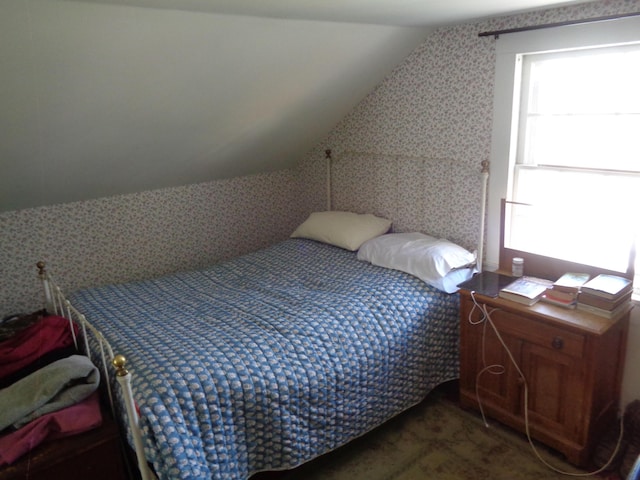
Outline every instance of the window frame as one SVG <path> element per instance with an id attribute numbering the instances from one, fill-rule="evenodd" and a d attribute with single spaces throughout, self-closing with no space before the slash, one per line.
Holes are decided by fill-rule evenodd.
<path id="1" fill-rule="evenodd" d="M 573 122 L 589 117 L 606 118 L 606 123 L 610 124 L 617 119 L 637 119 L 638 99 L 631 102 L 628 96 L 614 100 L 613 104 L 608 104 L 606 112 L 600 109 L 594 110 L 558 110 L 554 104 L 554 112 L 537 110 L 540 106 L 535 99 L 536 95 L 531 93 L 535 88 L 533 72 L 535 67 L 541 64 L 543 69 L 547 62 L 554 63 L 559 60 L 578 61 L 594 55 L 598 56 L 613 55 L 619 57 L 625 54 L 625 65 L 629 65 L 629 58 L 637 59 L 640 54 L 640 39 L 635 42 L 627 42 L 615 45 L 593 46 L 576 49 L 562 49 L 558 51 L 550 51 L 519 54 L 516 59 L 517 68 L 522 70 L 518 80 L 521 87 L 518 97 L 514 99 L 514 107 L 518 115 L 517 126 L 516 167 L 522 166 L 543 167 L 602 172 L 608 171 L 620 173 L 640 174 L 640 165 L 634 165 L 635 169 L 631 169 L 625 164 L 614 166 L 607 164 L 583 163 L 579 165 L 572 163 L 566 163 L 545 159 L 545 163 L 536 162 L 528 145 L 533 143 L 529 141 L 530 125 L 534 121 L 533 131 L 537 130 L 535 124 L 536 118 L 564 118 Z M 602 158 L 612 152 L 608 151 L 599 153 L 598 158 Z M 636 146 L 625 145 L 626 151 Z M 621 130 L 625 135 L 629 135 L 629 130 Z M 630 102 L 633 106 L 632 111 L 628 110 Z M 603 126 L 598 124 L 598 133 Z M 619 78 L 629 78 L 622 74 Z M 638 126 L 634 124 L 632 131 Z"/>
<path id="2" fill-rule="evenodd" d="M 494 115 L 491 156 L 492 174 L 490 178 L 487 211 L 486 269 L 509 270 L 513 256 L 524 257 L 527 274 L 545 277 L 554 276 L 583 267 L 583 265 L 510 249 L 504 248 L 504 208 L 503 199 L 507 198 L 513 187 L 511 181 L 514 171 L 519 125 L 518 112 L 522 69 L 518 59 L 522 55 L 585 48 L 627 44 L 640 42 L 640 18 L 632 17 L 609 21 L 567 26 L 549 29 L 528 31 L 500 37 L 496 44 L 496 60 L 494 94 Z M 604 272 L 599 267 L 596 272 Z"/>

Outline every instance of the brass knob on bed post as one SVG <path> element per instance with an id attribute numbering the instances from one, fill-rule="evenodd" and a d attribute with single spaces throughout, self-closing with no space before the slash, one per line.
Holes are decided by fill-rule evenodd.
<path id="1" fill-rule="evenodd" d="M 126 358 L 122 355 L 116 355 L 113 359 L 111 363 L 116 369 L 116 375 L 120 377 L 128 375 L 129 371 L 125 369 L 126 364 Z"/>
<path id="2" fill-rule="evenodd" d="M 38 273 L 41 278 L 45 278 L 44 277 L 46 273 L 45 266 L 46 266 L 44 261 L 39 261 L 36 264 L 37 269 L 38 267 Z"/>

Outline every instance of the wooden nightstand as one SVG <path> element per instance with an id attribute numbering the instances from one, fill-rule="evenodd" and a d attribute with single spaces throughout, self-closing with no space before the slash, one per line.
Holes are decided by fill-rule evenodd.
<path id="1" fill-rule="evenodd" d="M 524 376 L 528 390 L 528 418 L 532 437 L 564 454 L 570 462 L 579 466 L 586 466 L 595 445 L 607 428 L 616 423 L 624 363 L 630 312 L 632 306 L 618 317 L 611 320 L 580 311 L 566 309 L 539 302 L 529 307 L 508 300 L 473 294 L 477 303 L 486 306 L 493 322 Z M 474 305 L 470 290 L 461 290 L 461 366 L 460 395 L 462 406 L 478 409 L 478 396 L 487 415 L 520 431 L 525 432 L 525 384 L 489 323 L 483 320 L 482 311 Z M 504 366 L 504 373 L 497 375 L 486 372 L 481 374 L 476 384 L 478 373 L 487 366 L 492 364 Z"/>
<path id="2" fill-rule="evenodd" d="M 118 428 L 108 412 L 103 411 L 103 424 L 98 428 L 76 435 L 50 441 L 39 446 L 25 455 L 14 464 L 0 469 L 0 480 L 50 480 L 54 479 L 77 480 L 125 480 L 129 478 L 124 464 Z"/>

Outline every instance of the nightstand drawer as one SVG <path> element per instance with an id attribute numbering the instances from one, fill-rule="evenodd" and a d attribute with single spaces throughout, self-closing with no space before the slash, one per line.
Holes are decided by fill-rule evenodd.
<path id="1" fill-rule="evenodd" d="M 578 333 L 575 333 L 546 324 L 541 321 L 529 319 L 501 310 L 497 310 L 490 314 L 499 331 L 503 331 L 520 338 L 525 338 L 527 342 L 551 349 L 570 356 L 581 358 L 583 357 L 585 348 L 585 336 Z"/>

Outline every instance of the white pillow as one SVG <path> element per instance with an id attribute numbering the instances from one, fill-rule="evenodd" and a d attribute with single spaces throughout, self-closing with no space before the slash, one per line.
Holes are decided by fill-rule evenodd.
<path id="1" fill-rule="evenodd" d="M 430 282 L 425 282 L 442 291 L 449 293 L 456 293 L 459 289 L 458 285 L 472 278 L 475 273 L 480 272 L 475 265 L 473 267 L 465 268 L 460 268 L 453 270 L 443 277 L 437 280 Z"/>
<path id="2" fill-rule="evenodd" d="M 308 238 L 340 247 L 352 251 L 357 250 L 364 242 L 387 232 L 391 226 L 392 221 L 369 214 L 358 214 L 349 212 L 333 211 L 314 212 L 291 234 L 291 238 Z"/>
<path id="3" fill-rule="evenodd" d="M 459 246 L 445 239 L 439 239 L 417 232 L 411 233 L 399 233 L 383 235 L 368 241 L 363 244 L 358 252 L 358 259 L 380 266 L 406 272 L 441 290 L 451 293 L 457 291 L 457 285 L 471 275 L 472 270 L 468 270 L 461 274 L 453 273 L 460 269 L 467 267 L 474 267 L 476 259 L 474 254 Z"/>

